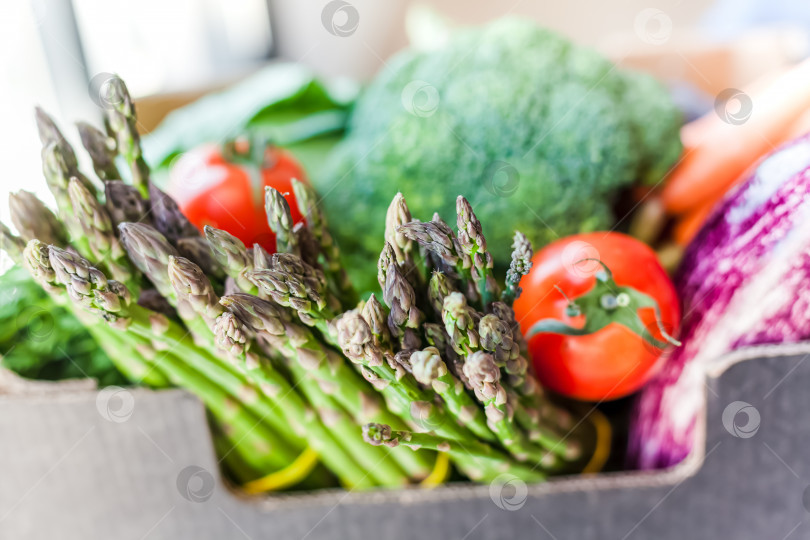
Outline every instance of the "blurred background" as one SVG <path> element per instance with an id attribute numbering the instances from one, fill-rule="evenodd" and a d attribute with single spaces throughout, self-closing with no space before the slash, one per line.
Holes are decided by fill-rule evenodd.
<path id="1" fill-rule="evenodd" d="M 329 1 L 325 0 L 143 0 L 136 2 L 93 0 L 17 0 L 3 2 L 0 11 L 0 160 L 3 173 L 0 200 L 5 200 L 7 192 L 24 187 L 50 200 L 39 166 L 40 147 L 32 116 L 33 106 L 40 104 L 66 126 L 80 118 L 100 120 L 101 110 L 92 100 L 105 73 L 119 73 L 127 82 L 139 104 L 140 130 L 149 133 L 170 110 L 248 76 L 266 64 L 286 60 L 300 62 L 324 77 L 366 81 L 399 49 L 408 43 L 427 48 L 440 45 L 454 27 L 479 24 L 507 14 L 529 17 L 578 41 L 593 46 L 621 65 L 651 71 L 665 81 L 684 108 L 707 109 L 718 92 L 728 87 L 743 87 L 751 81 L 807 56 L 810 4 L 791 0 L 625 1 L 577 0 L 561 3 L 535 1 L 497 2 L 450 0 Z M 6 206 L 1 205 L 0 219 L 8 223 Z"/>

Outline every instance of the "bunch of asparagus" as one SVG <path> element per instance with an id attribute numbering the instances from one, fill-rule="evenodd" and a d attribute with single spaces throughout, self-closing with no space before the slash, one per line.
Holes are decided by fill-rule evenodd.
<path id="1" fill-rule="evenodd" d="M 554 473 L 573 470 L 588 456 L 588 434 L 576 425 L 571 415 L 548 399 L 532 374 L 525 343 L 510 305 L 521 292 L 517 284 L 530 267 L 531 247 L 523 234 L 515 233 L 512 260 L 503 287 L 497 282 L 481 225 L 467 200 L 458 197 L 456 232 L 437 215 L 425 223 L 412 218 L 402 195 L 397 195 L 389 208 L 383 249 L 377 268 L 381 292 L 360 303 L 340 263 L 340 254 L 312 189 L 306 183 L 294 181 L 295 199 L 306 222 L 294 225 L 285 196 L 267 187 L 265 203 L 268 221 L 276 236 L 276 253 L 270 254 L 258 244 L 248 247 L 225 231 L 206 226 L 203 236 L 182 214 L 173 200 L 149 181 L 149 169 L 142 157 L 133 104 L 122 80 L 110 81 L 104 133 L 84 123 L 78 126 L 83 144 L 91 157 L 97 180 L 81 174 L 74 151 L 51 119 L 39 109 L 36 114 L 42 144 L 43 172 L 57 203 L 57 215 L 24 190 L 10 197 L 11 216 L 20 237 L 0 225 L 0 246 L 21 263 L 56 301 L 74 310 L 115 363 L 132 381 L 155 387 L 180 386 L 198 395 L 218 423 L 218 444 L 241 481 L 252 480 L 295 463 L 302 452 L 313 451 L 343 485 L 356 488 L 401 486 L 427 477 L 438 452 L 444 452 L 471 480 L 488 481 L 506 472 L 534 482 Z M 118 163 L 127 165 L 132 183 L 123 182 Z"/>

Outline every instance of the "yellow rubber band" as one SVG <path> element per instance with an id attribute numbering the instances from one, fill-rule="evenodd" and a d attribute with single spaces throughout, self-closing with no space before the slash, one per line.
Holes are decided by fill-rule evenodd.
<path id="1" fill-rule="evenodd" d="M 318 462 L 319 458 L 318 454 L 310 448 L 306 448 L 289 466 L 269 474 L 261 478 L 248 482 L 241 487 L 247 494 L 259 494 L 283 489 L 296 484 L 303 480 L 314 468 Z"/>
<path id="2" fill-rule="evenodd" d="M 419 486 L 424 489 L 432 489 L 444 483 L 448 478 L 450 470 L 450 460 L 448 454 L 444 452 L 438 452 L 433 468 L 430 474 L 419 483 Z"/>
<path id="3" fill-rule="evenodd" d="M 612 428 L 607 418 L 597 409 L 593 409 L 588 416 L 596 432 L 596 443 L 594 451 L 589 461 L 582 471 L 582 474 L 591 474 L 600 472 L 604 466 L 610 454 L 612 433 Z"/>

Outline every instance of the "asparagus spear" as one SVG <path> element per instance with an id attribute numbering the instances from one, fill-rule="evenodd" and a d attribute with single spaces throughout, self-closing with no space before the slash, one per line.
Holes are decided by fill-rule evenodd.
<path id="1" fill-rule="evenodd" d="M 42 280 L 57 284 L 66 289 L 69 297 L 87 310 L 98 315 L 116 329 L 127 329 L 133 333 L 171 350 L 173 355 L 182 359 L 197 370 L 200 376 L 214 381 L 227 392 L 241 401 L 242 405 L 272 424 L 276 430 L 292 440 L 296 440 L 279 413 L 281 406 L 272 401 L 244 378 L 237 375 L 233 369 L 209 352 L 190 343 L 185 330 L 174 322 L 159 314 L 148 312 L 131 303 L 130 293 L 123 285 L 113 280 L 107 280 L 105 275 L 84 259 L 67 251 L 51 246 L 43 254 L 41 244 L 29 244 L 26 249 L 27 255 L 30 247 L 34 255 L 27 258 L 35 276 Z"/>
<path id="2" fill-rule="evenodd" d="M 435 314 L 441 318 L 445 298 L 452 292 L 458 292 L 445 274 L 439 271 L 434 271 L 429 282 L 428 289 L 428 300 Z"/>
<path id="3" fill-rule="evenodd" d="M 390 332 L 398 341 L 402 349 L 418 349 L 421 345 L 421 339 L 417 331 L 425 316 L 416 305 L 416 294 L 410 282 L 406 279 L 392 255 L 394 250 L 390 243 L 386 243 L 378 267 L 380 271 L 379 279 L 383 282 L 383 299 L 390 309 L 388 324 Z"/>
<path id="4" fill-rule="evenodd" d="M 176 247 L 179 253 L 184 257 L 192 261 L 200 267 L 206 275 L 220 282 L 225 279 L 225 274 L 224 269 L 214 257 L 205 238 L 200 236 L 181 238 L 176 242 Z M 254 247 L 254 253 L 256 252 Z"/>
<path id="5" fill-rule="evenodd" d="M 50 147 L 52 153 L 58 154 L 59 160 L 50 164 L 59 167 L 62 179 L 61 190 L 66 190 L 67 179 L 71 177 L 77 177 L 91 193 L 96 194 L 96 188 L 90 180 L 79 171 L 77 159 L 74 150 L 62 134 L 51 117 L 40 108 L 35 107 L 35 117 L 41 142 L 43 147 L 43 163 L 44 160 L 45 149 Z M 52 192 L 54 188 L 50 183 L 46 172 L 46 178 L 49 182 Z"/>
<path id="6" fill-rule="evenodd" d="M 472 272 L 472 260 L 469 254 L 464 250 L 455 234 L 449 226 L 436 215 L 432 222 L 420 222 L 414 221 L 401 225 L 399 229 L 403 235 L 411 239 L 433 254 L 436 260 L 435 266 L 452 281 L 458 281 L 461 289 L 471 302 L 477 302 L 480 298 Z"/>
<path id="7" fill-rule="evenodd" d="M 388 208 L 386 213 L 384 238 L 387 243 L 391 245 L 396 261 L 405 277 L 416 291 L 421 291 L 424 284 L 422 275 L 418 269 L 414 255 L 415 251 L 413 241 L 399 231 L 400 226 L 413 220 L 409 209 L 402 193 L 397 193 Z"/>
<path id="8" fill-rule="evenodd" d="M 122 179 L 115 163 L 116 149 L 115 144 L 115 140 L 108 136 L 91 125 L 84 122 L 76 123 L 82 144 L 87 151 L 91 158 L 95 172 L 99 179 L 106 181 Z"/>
<path id="9" fill-rule="evenodd" d="M 174 295 L 167 273 L 169 257 L 179 255 L 176 249 L 166 239 L 163 235 L 150 225 L 142 223 L 120 223 L 118 227 L 121 241 L 131 262 L 152 282 L 161 295 L 171 300 Z"/>
<path id="10" fill-rule="evenodd" d="M 330 284 L 334 289 L 335 294 L 340 298 L 343 306 L 351 306 L 357 304 L 357 295 L 340 261 L 340 251 L 329 230 L 326 216 L 319 207 L 317 194 L 309 185 L 296 179 L 292 179 L 293 189 L 299 209 L 306 220 L 307 226 L 318 243 L 324 260 L 323 268 Z"/>
<path id="11" fill-rule="evenodd" d="M 383 305 L 377 300 L 376 295 L 372 294 L 363 305 L 361 315 L 368 325 L 377 346 L 385 348 L 392 348 L 393 345 L 392 338 L 388 325 L 388 315 Z"/>
<path id="12" fill-rule="evenodd" d="M 426 448 L 448 453 L 453 457 L 462 460 L 468 460 L 474 458 L 484 461 L 490 462 L 495 466 L 500 468 L 499 474 L 510 473 L 520 477 L 525 481 L 537 482 L 545 479 L 545 475 L 539 471 L 513 464 L 503 460 L 503 456 L 490 446 L 477 442 L 465 444 L 460 444 L 456 441 L 446 439 L 431 433 L 419 433 L 408 431 L 393 431 L 389 425 L 372 423 L 363 426 L 363 438 L 371 445 L 385 445 L 393 448 L 402 445 L 415 449 Z M 494 477 L 484 478 L 480 480 L 492 480 Z"/>
<path id="13" fill-rule="evenodd" d="M 428 347 L 410 355 L 410 363 L 414 377 L 421 383 L 431 387 L 443 399 L 449 410 L 459 421 L 470 429 L 477 437 L 486 441 L 493 442 L 498 441 L 487 425 L 487 420 L 482 410 L 465 391 L 464 384 L 450 373 L 437 348 L 433 347 Z"/>
<path id="14" fill-rule="evenodd" d="M 457 238 L 462 251 L 472 260 L 472 278 L 477 285 L 483 308 L 487 307 L 492 300 L 496 298 L 499 292 L 497 284 L 492 276 L 493 260 L 491 255 L 487 250 L 486 242 L 481 225 L 474 212 L 468 200 L 462 196 L 458 196 L 456 205 L 458 234 Z"/>
<path id="15" fill-rule="evenodd" d="M 13 235 L 6 225 L 0 222 L 0 249 L 6 253 L 12 261 L 18 264 L 22 263 L 23 251 L 25 248 L 25 242 L 20 237 Z"/>
<path id="16" fill-rule="evenodd" d="M 291 308 L 296 311 L 301 321 L 310 326 L 321 324 L 323 329 L 328 331 L 322 324 L 336 316 L 334 304 L 330 306 L 330 296 L 323 274 L 312 268 L 303 269 L 299 268 L 300 258 L 296 261 L 285 258 L 276 258 L 277 253 L 273 258 L 272 269 L 254 270 L 244 273 L 245 277 L 255 285 L 259 291 L 270 297 L 275 302 L 282 306 Z"/>
<path id="17" fill-rule="evenodd" d="M 442 325 L 434 323 L 426 323 L 422 326 L 429 344 L 437 348 L 445 359 L 448 368 L 455 377 L 461 381 L 468 390 L 473 390 L 463 371 L 463 358 L 457 354 L 450 343 L 450 339 Z"/>
<path id="18" fill-rule="evenodd" d="M 244 275 L 253 269 L 253 260 L 244 244 L 236 237 L 225 231 L 206 225 L 203 230 L 213 256 L 229 277 L 233 279 L 238 287 L 246 293 L 256 293 L 258 288 Z"/>
<path id="19" fill-rule="evenodd" d="M 65 246 L 67 235 L 62 224 L 50 210 L 32 193 L 24 190 L 9 194 L 9 206 L 11 220 L 22 238 L 27 241 L 35 238 L 50 244 Z"/>
<path id="20" fill-rule="evenodd" d="M 289 404 L 286 410 L 292 421 L 300 426 L 307 436 L 308 442 L 330 468 L 334 472 L 340 477 L 344 484 L 360 489 L 373 487 L 374 483 L 370 475 L 363 470 L 342 447 L 339 439 L 335 439 L 324 426 L 318 416 L 312 414 L 309 407 L 277 372 L 263 363 L 262 358 L 251 354 L 247 338 L 247 329 L 232 313 L 226 312 L 216 319 L 215 330 L 219 346 L 247 371 L 271 384 L 276 385 L 276 392 L 280 393 Z"/>
<path id="21" fill-rule="evenodd" d="M 149 199 L 151 211 L 151 217 L 154 227 L 158 231 L 172 244 L 176 246 L 178 241 L 183 238 L 192 238 L 201 236 L 198 229 L 190 222 L 180 210 L 174 199 L 150 182 L 148 187 Z"/>
<path id="22" fill-rule="evenodd" d="M 257 243 L 253 245 L 252 251 L 253 267 L 256 269 L 267 269 L 271 268 L 272 264 L 272 259 L 270 254 L 260 245 Z"/>
<path id="23" fill-rule="evenodd" d="M 312 233 L 305 223 L 299 222 L 293 226 L 293 233 L 296 243 L 299 247 L 301 259 L 307 264 L 313 267 L 321 269 L 323 268 L 319 261 L 320 247 Z"/>
<path id="24" fill-rule="evenodd" d="M 68 187 L 68 192 L 74 213 L 82 229 L 85 238 L 89 240 L 87 252 L 82 254 L 90 256 L 103 264 L 113 278 L 126 284 L 131 288 L 134 286 L 133 276 L 134 272 L 118 239 L 115 235 L 111 220 L 106 210 L 89 191 L 85 189 L 84 185 L 75 178 L 71 178 Z"/>
<path id="25" fill-rule="evenodd" d="M 262 340 L 270 344 L 285 357 L 298 364 L 313 380 L 317 381 L 323 391 L 334 398 L 338 404 L 350 414 L 359 425 L 372 419 L 398 424 L 400 420 L 383 407 L 378 397 L 343 360 L 338 354 L 322 344 L 309 328 L 286 316 L 281 307 L 243 292 L 221 298 L 220 302 Z M 429 464 L 423 455 L 404 455 L 395 453 L 393 457 L 411 477 L 419 478 L 427 475 Z"/>
<path id="26" fill-rule="evenodd" d="M 107 125 L 111 131 L 116 143 L 116 149 L 126 162 L 130 169 L 133 185 L 140 193 L 145 198 L 149 196 L 149 168 L 143 158 L 140 143 L 140 136 L 137 130 L 137 122 L 134 105 L 124 82 L 119 76 L 114 76 L 106 86 L 109 93 L 106 100 L 111 106 L 105 111 Z"/>
<path id="27" fill-rule="evenodd" d="M 511 260 L 510 267 L 506 275 L 506 285 L 504 290 L 501 295 L 501 301 L 510 306 L 521 295 L 521 289 L 519 286 L 519 282 L 524 275 L 528 274 L 532 267 L 532 258 L 533 252 L 530 241 L 520 231 L 516 231 L 513 238 Z"/>
<path id="28" fill-rule="evenodd" d="M 138 222 L 151 223 L 150 215 L 150 210 L 148 204 L 143 198 L 138 190 L 120 180 L 109 180 L 105 182 L 105 205 L 111 219 L 113 226 L 117 227 L 120 223 L 129 222 Z"/>
<path id="29" fill-rule="evenodd" d="M 280 253 L 292 253 L 300 256 L 300 248 L 297 243 L 297 239 L 293 231 L 293 223 L 290 208 L 283 194 L 268 185 L 265 189 L 265 209 L 269 226 L 276 236 L 276 250 Z"/>

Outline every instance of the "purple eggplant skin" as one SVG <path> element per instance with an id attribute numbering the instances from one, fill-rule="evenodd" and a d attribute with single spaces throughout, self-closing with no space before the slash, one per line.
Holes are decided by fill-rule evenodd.
<path id="1" fill-rule="evenodd" d="M 688 248 L 675 278 L 684 316 L 680 336 L 682 347 L 671 350 L 659 373 L 645 386 L 637 397 L 631 419 L 628 460 L 630 468 L 653 469 L 669 467 L 683 460 L 691 451 L 698 417 L 703 400 L 705 366 L 725 353 L 750 345 L 797 342 L 810 338 L 810 133 L 776 150 L 762 161 L 748 179 L 736 187 L 718 205 Z"/>

